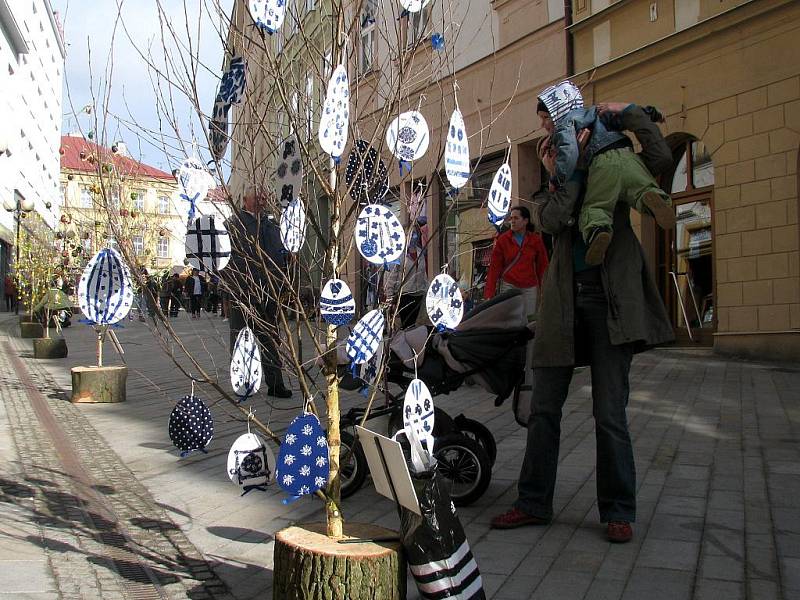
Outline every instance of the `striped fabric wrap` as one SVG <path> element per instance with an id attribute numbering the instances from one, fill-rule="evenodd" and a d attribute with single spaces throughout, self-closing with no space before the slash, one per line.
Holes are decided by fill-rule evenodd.
<path id="1" fill-rule="evenodd" d="M 477 564 L 470 549 L 466 539 L 450 557 L 420 565 L 408 564 L 422 597 L 427 599 L 436 600 L 442 598 L 466 600 L 485 598 L 482 586 L 482 581 Z"/>
<path id="2" fill-rule="evenodd" d="M 131 308 L 133 300 L 133 290 L 128 269 L 122 258 L 114 249 L 106 248 L 99 251 L 88 263 L 80 279 L 78 289 L 78 299 L 80 308 L 90 323 L 98 325 L 111 325 L 125 318 L 128 314 Z"/>

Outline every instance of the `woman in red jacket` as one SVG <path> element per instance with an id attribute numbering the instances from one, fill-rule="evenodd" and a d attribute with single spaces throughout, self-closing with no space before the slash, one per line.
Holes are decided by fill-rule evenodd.
<path id="1" fill-rule="evenodd" d="M 497 293 L 510 289 L 520 289 L 525 297 L 529 320 L 533 320 L 535 316 L 539 286 L 541 283 L 548 264 L 547 252 L 540 234 L 536 233 L 530 223 L 530 211 L 525 207 L 519 206 L 511 209 L 509 219 L 510 229 L 496 238 L 492 252 L 485 290 L 485 298 L 490 299 Z"/>

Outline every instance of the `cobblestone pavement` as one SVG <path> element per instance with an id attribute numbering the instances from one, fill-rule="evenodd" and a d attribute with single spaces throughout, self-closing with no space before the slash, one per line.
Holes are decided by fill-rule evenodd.
<path id="1" fill-rule="evenodd" d="M 721 358 L 705 350 L 667 349 L 636 356 L 632 371 L 629 416 L 638 470 L 638 515 L 633 543 L 619 546 L 607 543 L 596 517 L 594 439 L 588 371 L 576 374 L 564 412 L 555 519 L 550 526 L 506 531 L 489 530 L 489 519 L 512 503 L 526 437 L 506 406 L 497 409 L 482 390 L 466 387 L 435 401 L 452 415 L 462 412 L 486 424 L 499 442 L 491 487 L 477 503 L 458 509 L 483 576 L 488 598 L 499 600 L 532 598 L 609 599 L 800 598 L 800 366 L 758 363 Z M 322 520 L 321 504 L 309 498 L 284 506 L 278 489 L 241 496 L 224 474 L 228 446 L 246 425 L 207 388 L 197 390 L 212 403 L 216 426 L 209 454 L 178 459 L 166 433 L 169 411 L 190 388 L 145 325 L 134 321 L 118 332 L 130 371 L 127 403 L 112 405 L 70 405 L 60 390 L 70 390 L 69 367 L 94 362 L 92 331 L 77 325 L 66 331 L 71 357 L 58 361 L 30 361 L 30 341 L 10 337 L 0 344 L 0 389 L 16 444 L 0 446 L 1 456 L 37 457 L 11 460 L 2 472 L 2 503 L 12 509 L 0 516 L 0 564 L 13 557 L 5 541 L 9 524 L 20 526 L 12 541 L 24 544 L 40 571 L 41 593 L 69 592 L 70 586 L 88 580 L 98 589 L 116 590 L 124 570 L 108 567 L 110 553 L 101 536 L 104 525 L 119 533 L 136 561 L 153 572 L 163 594 L 174 597 L 224 593 L 223 584 L 234 598 L 271 597 L 273 532 L 295 521 Z M 64 460 L 37 422 L 13 364 L 15 354 L 43 383 L 45 401 L 73 445 L 81 467 L 97 489 L 90 495 L 80 474 L 52 465 Z M 172 323 L 204 367 L 227 379 L 227 325 L 212 317 L 193 322 L 182 315 Z M 398 528 L 395 508 L 368 485 L 343 504 L 346 518 Z M 296 397 L 271 408 L 262 395 L 253 403 L 257 415 L 279 431 L 298 411 L 300 400 Z M 345 406 L 364 401 L 360 396 L 346 395 Z M 92 525 L 86 521 L 86 512 L 103 516 Z M 109 347 L 106 362 L 119 362 Z M 417 597 L 412 583 L 408 598 Z"/>

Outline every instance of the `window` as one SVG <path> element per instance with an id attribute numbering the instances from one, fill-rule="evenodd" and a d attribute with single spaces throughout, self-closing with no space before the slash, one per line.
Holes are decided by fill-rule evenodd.
<path id="1" fill-rule="evenodd" d="M 142 235 L 133 235 L 131 239 L 132 243 L 133 251 L 136 256 L 142 255 L 144 251 L 144 244 Z"/>
<path id="2" fill-rule="evenodd" d="M 89 187 L 83 186 L 81 189 L 81 196 L 80 194 L 82 208 L 93 208 L 93 196 L 91 191 Z"/>
<path id="3" fill-rule="evenodd" d="M 363 9 L 361 15 L 360 51 L 359 70 L 360 74 L 365 74 L 371 71 L 374 66 L 374 59 L 377 5 L 377 0 L 364 0 Z"/>
<path id="4" fill-rule="evenodd" d="M 133 193 L 134 208 L 140 212 L 144 212 L 145 206 L 145 191 L 141 190 L 138 190 Z"/>
<path id="5" fill-rule="evenodd" d="M 159 196 L 158 201 L 159 201 L 158 205 L 158 209 L 160 214 L 169 214 L 169 197 L 165 196 Z"/>
<path id="6" fill-rule="evenodd" d="M 430 14 L 430 5 L 417 12 L 410 13 L 407 19 L 407 46 L 414 46 L 425 38 L 427 34 L 428 23 Z"/>
<path id="7" fill-rule="evenodd" d="M 117 209 L 120 207 L 120 195 L 119 190 L 113 190 L 109 199 L 109 207 Z"/>
<path id="8" fill-rule="evenodd" d="M 712 159 L 703 143 L 699 141 L 686 142 L 682 147 L 682 153 L 674 174 L 670 191 L 673 194 L 714 185 L 714 172 Z M 690 171 L 692 178 L 688 177 Z"/>
<path id="9" fill-rule="evenodd" d="M 105 238 L 105 245 L 104 247 L 113 249 L 118 250 L 119 248 L 117 241 L 113 237 L 109 236 Z"/>
<path id="10" fill-rule="evenodd" d="M 169 258 L 169 239 L 166 235 L 158 238 L 157 249 L 157 256 L 160 258 Z"/>

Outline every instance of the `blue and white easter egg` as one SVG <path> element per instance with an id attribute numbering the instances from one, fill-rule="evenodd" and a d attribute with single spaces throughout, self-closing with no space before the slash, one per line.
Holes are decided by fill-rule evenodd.
<path id="1" fill-rule="evenodd" d="M 374 264 L 385 265 L 397 261 L 402 257 L 406 244 L 405 231 L 397 218 L 389 207 L 377 204 L 370 204 L 363 208 L 356 221 L 356 245 L 359 252 L 366 260 Z"/>
<path id="2" fill-rule="evenodd" d="M 384 317 L 382 313 L 378 308 L 369 312 L 360 319 L 353 329 L 346 343 L 346 350 L 348 356 L 354 364 L 363 364 L 369 361 L 371 357 L 375 354 L 383 338 L 384 324 Z"/>
<path id="3" fill-rule="evenodd" d="M 229 105 L 241 103 L 244 94 L 246 83 L 246 63 L 243 57 L 237 56 L 232 58 L 227 69 L 223 75 L 217 97 L 217 101 L 221 101 Z"/>
<path id="4" fill-rule="evenodd" d="M 211 154 L 215 160 L 221 160 L 225 154 L 229 138 L 228 133 L 228 112 L 230 105 L 222 101 L 217 101 L 214 106 L 211 117 L 209 121 L 209 141 Z"/>
<path id="5" fill-rule="evenodd" d="M 375 382 L 382 363 L 384 342 L 382 341 L 378 346 L 376 351 L 372 357 L 365 363 L 358 366 L 356 376 L 363 381 L 366 386 L 370 386 Z"/>
<path id="6" fill-rule="evenodd" d="M 451 115 L 444 156 L 445 160 L 445 169 L 448 180 L 455 189 L 461 189 L 467 182 L 470 175 L 470 157 L 468 140 L 462 115 L 457 107 Z"/>
<path id="7" fill-rule="evenodd" d="M 345 172 L 345 182 L 350 188 L 350 196 L 361 205 L 379 202 L 386 194 L 389 188 L 388 170 L 384 162 L 380 157 L 378 153 L 366 140 L 358 139 L 352 147 Z"/>
<path id="8" fill-rule="evenodd" d="M 355 303 L 350 289 L 346 282 L 340 279 L 330 279 L 324 286 L 321 292 L 320 299 L 320 311 L 321 315 L 326 322 L 338 326 L 347 324 L 352 320 L 355 314 Z"/>
<path id="9" fill-rule="evenodd" d="M 213 438 L 214 428 L 212 415 L 208 407 L 196 396 L 187 395 L 180 400 L 170 414 L 168 430 L 172 443 L 185 455 L 192 451 L 205 449 Z"/>
<path id="10" fill-rule="evenodd" d="M 402 161 L 409 162 L 419 159 L 426 153 L 429 143 L 429 127 L 423 115 L 417 111 L 409 111 L 401 114 L 391 122 L 387 130 L 386 139 L 388 147 L 393 154 Z"/>
<path id="11" fill-rule="evenodd" d="M 254 489 L 264 490 L 266 486 L 274 480 L 275 466 L 275 457 L 271 450 L 256 433 L 247 433 L 238 437 L 232 445 L 229 451 L 227 463 L 227 473 L 231 481 L 241 487 L 244 493 Z"/>
<path id="12" fill-rule="evenodd" d="M 440 274 L 434 278 L 428 288 L 426 295 L 426 310 L 433 326 L 453 329 L 462 321 L 464 310 L 464 304 L 462 294 L 456 281 L 449 274 Z"/>
<path id="13" fill-rule="evenodd" d="M 349 118 L 349 80 L 344 65 L 338 65 L 334 71 L 328 84 L 326 97 L 323 105 L 318 133 L 318 139 L 323 150 L 335 158 L 340 157 L 344 150 L 347 141 Z"/>
<path id="14" fill-rule="evenodd" d="M 125 318 L 128 314 L 131 308 L 133 300 L 133 289 L 128 268 L 116 250 L 109 248 L 105 248 L 97 253 L 89 262 L 84 270 L 79 282 L 78 291 L 79 306 L 86 317 L 91 323 L 101 325 L 111 325 Z"/>
<path id="15" fill-rule="evenodd" d="M 200 200 L 204 200 L 210 188 L 214 186 L 214 180 L 212 176 L 200 159 L 193 157 L 188 157 L 181 164 L 178 169 L 178 179 L 180 197 L 188 201 L 196 202 Z"/>
<path id="16" fill-rule="evenodd" d="M 421 10 L 431 1 L 429 0 L 400 0 L 401 6 L 406 10 L 411 13 L 419 12 Z"/>
<path id="17" fill-rule="evenodd" d="M 204 271 L 214 272 L 223 270 L 230 260 L 231 248 L 229 235 L 222 222 L 211 215 L 205 215 L 196 219 L 188 226 L 185 241 L 185 247 L 186 257 L 192 267 Z"/>
<path id="18" fill-rule="evenodd" d="M 403 407 L 403 423 L 406 434 L 409 439 L 411 430 L 415 433 L 418 439 L 423 443 L 427 442 L 429 452 L 433 451 L 434 406 L 431 394 L 426 384 L 421 379 L 413 379 L 406 390 Z"/>
<path id="19" fill-rule="evenodd" d="M 509 163 L 503 163 L 496 173 L 490 188 L 488 199 L 488 220 L 493 224 L 498 225 L 502 223 L 509 211 L 511 202 L 512 184 L 512 175 Z"/>
<path id="20" fill-rule="evenodd" d="M 260 388 L 262 377 L 262 368 L 259 348 L 256 337 L 250 328 L 246 326 L 240 330 L 235 343 L 230 364 L 230 377 L 234 393 L 243 401 L 256 393 Z"/>
<path id="21" fill-rule="evenodd" d="M 295 136 L 290 136 L 283 142 L 279 148 L 280 155 L 278 160 L 278 164 L 275 175 L 276 182 L 276 186 L 280 196 L 280 203 L 281 207 L 285 207 L 293 200 L 299 196 L 301 190 L 303 175 L 303 168 L 298 141 Z"/>
<path id="22" fill-rule="evenodd" d="M 329 472 L 329 458 L 328 443 L 318 418 L 311 413 L 304 413 L 294 419 L 287 429 L 283 442 L 280 447 L 279 454 L 276 465 L 276 479 L 279 485 L 291 496 L 297 497 L 314 493 L 326 485 Z"/>
<path id="23" fill-rule="evenodd" d="M 281 26 L 285 18 L 286 0 L 249 0 L 248 5 L 250 15 L 258 26 L 263 28 L 271 34 L 276 32 Z"/>
<path id="24" fill-rule="evenodd" d="M 306 231 L 306 220 L 305 209 L 301 199 L 298 197 L 291 201 L 283 211 L 281 215 L 280 224 L 280 235 L 283 246 L 290 252 L 294 253 L 298 252 L 304 243 Z"/>

